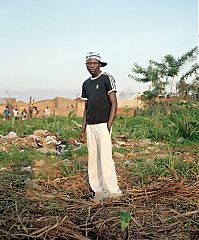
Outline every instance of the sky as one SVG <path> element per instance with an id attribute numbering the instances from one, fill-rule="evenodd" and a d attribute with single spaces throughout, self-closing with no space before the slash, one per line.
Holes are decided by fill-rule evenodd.
<path id="1" fill-rule="evenodd" d="M 194 47 L 198 44 L 198 0 L 192 0 L 91 0 L 0 0 L 0 97 L 15 97 L 19 100 L 28 101 L 31 95 L 36 101 L 59 96 L 67 97 L 73 99 L 80 95 L 82 83 L 90 76 L 85 65 L 85 57 L 88 52 L 93 51 L 98 52 L 104 61 L 109 63 L 102 70 L 113 75 L 116 81 L 118 93 L 131 91 L 135 93 L 148 89 L 148 84 L 138 83 L 128 77 L 135 62 L 145 67 L 150 59 L 160 61 L 165 55 L 170 54 L 177 58 Z"/>

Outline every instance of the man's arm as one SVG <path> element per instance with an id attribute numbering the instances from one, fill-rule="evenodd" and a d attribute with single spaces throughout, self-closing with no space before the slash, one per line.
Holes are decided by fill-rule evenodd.
<path id="1" fill-rule="evenodd" d="M 81 142 L 84 143 L 85 143 L 85 137 L 86 123 L 86 113 L 88 102 L 88 100 L 85 100 L 85 106 L 84 111 L 82 124 L 81 135 Z"/>
<path id="2" fill-rule="evenodd" d="M 110 93 L 109 94 L 109 99 L 111 103 L 111 108 L 109 116 L 109 118 L 107 126 L 109 131 L 110 131 L 115 117 L 116 116 L 117 108 L 117 103 L 116 92 L 112 92 Z"/>

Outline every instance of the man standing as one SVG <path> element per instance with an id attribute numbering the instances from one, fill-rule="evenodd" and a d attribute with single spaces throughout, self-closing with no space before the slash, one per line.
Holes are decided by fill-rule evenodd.
<path id="1" fill-rule="evenodd" d="M 85 130 L 87 134 L 88 160 L 88 172 L 90 185 L 95 194 L 95 199 L 98 200 L 109 197 L 117 197 L 123 195 L 118 185 L 114 162 L 112 158 L 111 128 L 117 111 L 117 104 L 115 80 L 110 74 L 102 72 L 100 68 L 105 66 L 108 64 L 100 60 L 101 59 L 100 55 L 94 52 L 89 52 L 86 57 L 86 65 L 87 69 L 92 76 L 83 83 L 82 90 L 82 94 L 81 98 L 85 101 L 85 107 L 82 126 L 81 137 L 82 142 L 85 142 Z"/>
<path id="2" fill-rule="evenodd" d="M 13 110 L 13 118 L 12 122 L 13 124 L 15 120 L 19 120 L 19 112 L 16 106 Z"/>
<path id="3" fill-rule="evenodd" d="M 48 106 L 47 106 L 45 110 L 44 111 L 45 116 L 48 117 L 50 116 L 51 112 Z"/>
<path id="4" fill-rule="evenodd" d="M 4 110 L 4 120 L 6 120 L 4 121 L 9 120 L 10 116 L 10 112 L 8 107 L 7 104 Z"/>

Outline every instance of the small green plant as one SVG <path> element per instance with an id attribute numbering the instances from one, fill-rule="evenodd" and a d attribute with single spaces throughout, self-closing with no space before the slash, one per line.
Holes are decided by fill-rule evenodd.
<path id="1" fill-rule="evenodd" d="M 63 212 L 64 211 L 64 207 L 57 203 L 53 202 L 49 203 L 49 205 L 47 207 L 48 212 L 52 214 L 56 214 L 57 210 L 59 212 Z"/>
<path id="2" fill-rule="evenodd" d="M 172 224 L 176 222 L 176 219 L 172 217 L 170 218 L 168 218 L 167 221 L 168 224 Z"/>
<path id="3" fill-rule="evenodd" d="M 76 151 L 77 156 L 84 156 L 88 155 L 88 150 L 86 145 L 82 145 L 80 149 Z"/>
<path id="4" fill-rule="evenodd" d="M 63 159 L 71 159 L 72 157 L 72 153 L 71 149 L 67 149 L 67 151 L 64 151 L 61 156 Z"/>
<path id="5" fill-rule="evenodd" d="M 61 172 L 63 176 L 69 176 L 70 174 L 69 164 L 66 162 L 64 162 L 61 167 Z"/>
<path id="6" fill-rule="evenodd" d="M 131 218 L 131 213 L 127 211 L 120 211 L 119 214 L 119 218 L 121 226 L 121 231 L 123 232 L 129 227 L 129 223 L 132 217 Z"/>
<path id="7" fill-rule="evenodd" d="M 79 160 L 75 160 L 72 162 L 73 161 L 64 162 L 61 166 L 61 173 L 65 176 L 73 176 L 79 171 L 84 169 L 85 167 L 81 161 Z"/>
<path id="8" fill-rule="evenodd" d="M 120 148 L 113 147 L 113 152 L 117 152 L 123 154 L 127 154 L 131 151 L 130 150 L 124 147 L 118 147 Z"/>

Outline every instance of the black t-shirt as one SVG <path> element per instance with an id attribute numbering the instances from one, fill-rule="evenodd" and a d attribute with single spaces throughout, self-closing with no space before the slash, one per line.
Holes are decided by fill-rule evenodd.
<path id="1" fill-rule="evenodd" d="M 84 82 L 82 88 L 82 94 L 81 98 L 85 100 L 88 100 L 88 103 L 86 115 L 86 123 L 89 124 L 93 124 L 104 123 L 108 122 L 111 106 L 111 105 L 108 94 L 113 91 L 117 92 L 116 91 L 115 81 L 114 79 L 110 74 L 106 73 L 101 73 L 98 77 L 94 78 L 91 77 Z"/>

